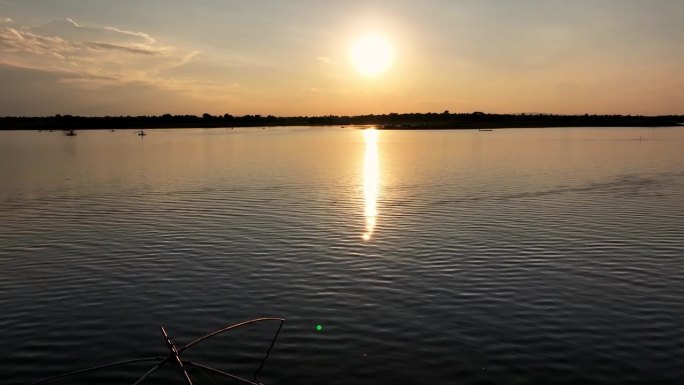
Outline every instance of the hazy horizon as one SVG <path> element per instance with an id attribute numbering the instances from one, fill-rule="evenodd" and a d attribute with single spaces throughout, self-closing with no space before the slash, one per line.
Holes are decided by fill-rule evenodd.
<path id="1" fill-rule="evenodd" d="M 201 113 L 176 113 L 172 111 L 151 114 L 111 115 L 78 115 L 57 113 L 52 115 L 8 115 L 0 116 L 0 118 L 15 119 L 56 118 L 68 116 L 78 118 L 87 118 L 120 119 L 142 117 L 163 117 L 166 115 L 173 117 L 191 117 L 202 118 L 204 114 L 208 114 L 213 118 L 246 118 L 250 117 L 261 118 L 266 118 L 271 117 L 280 119 L 299 118 L 357 118 L 369 116 L 375 116 L 377 117 L 397 115 L 402 116 L 414 115 L 425 116 L 436 114 L 441 115 L 448 113 L 450 115 L 466 115 L 481 114 L 497 116 L 527 116 L 531 117 L 540 116 L 577 117 L 581 117 L 585 115 L 599 117 L 651 117 L 655 118 L 662 117 L 679 117 L 684 116 L 684 114 L 660 114 L 656 115 L 626 114 L 607 114 L 597 113 L 593 114 L 579 113 L 558 114 L 545 112 L 520 112 L 500 113 L 488 111 L 446 111 L 426 111 L 390 112 L 341 115 L 331 114 L 311 115 L 313 114 L 290 115 L 278 115 L 258 113 L 250 114 L 231 114 L 230 112 L 210 114 L 205 112 Z M 368 123 L 361 123 L 365 125 Z"/>
<path id="2" fill-rule="evenodd" d="M 561 2 L 521 1 L 517 2 L 437 1 L 417 2 L 373 1 L 334 3 L 316 1 L 278 2 L 199 1 L 190 3 L 179 1 L 0 1 L 0 109 L 0 116 L 44 116 L 63 114 L 90 116 L 109 115 L 212 114 L 296 116 L 305 115 L 354 115 L 437 111 L 515 113 L 667 115 L 684 114 L 684 27 L 681 23 L 684 3 L 664 0 L 647 2 L 614 0 Z M 366 77 L 374 68 L 354 68 L 349 51 L 367 35 L 380 35 L 389 46 L 385 66 Z"/>

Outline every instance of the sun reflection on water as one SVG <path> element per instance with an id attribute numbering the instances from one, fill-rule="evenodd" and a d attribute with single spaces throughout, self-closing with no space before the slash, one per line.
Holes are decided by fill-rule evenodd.
<path id="1" fill-rule="evenodd" d="M 374 129 L 367 129 L 362 131 L 363 133 L 365 145 L 364 170 L 364 193 L 365 207 L 364 214 L 366 222 L 365 227 L 365 231 L 362 236 L 363 241 L 369 241 L 372 237 L 376 225 L 377 211 L 377 202 L 379 190 L 379 166 L 378 143 L 378 131 Z"/>

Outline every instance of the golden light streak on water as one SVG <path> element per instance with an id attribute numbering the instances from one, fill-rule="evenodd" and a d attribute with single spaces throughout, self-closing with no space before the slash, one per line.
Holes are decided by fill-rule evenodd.
<path id="1" fill-rule="evenodd" d="M 379 169 L 378 140 L 378 131 L 373 129 L 362 130 L 365 144 L 364 169 L 364 195 L 365 207 L 364 214 L 366 222 L 365 227 L 365 231 L 362 236 L 363 241 L 367 241 L 371 240 L 373 234 L 376 226 L 376 221 L 378 213 L 377 208 L 377 201 L 379 193 L 380 174 Z"/>

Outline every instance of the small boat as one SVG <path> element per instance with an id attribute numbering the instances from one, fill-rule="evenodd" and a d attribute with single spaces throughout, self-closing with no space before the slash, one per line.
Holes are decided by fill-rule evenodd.
<path id="1" fill-rule="evenodd" d="M 491 129 L 479 129 L 479 131 L 490 132 L 494 130 Z"/>
<path id="2" fill-rule="evenodd" d="M 67 133 L 65 134 L 68 136 L 76 136 L 77 134 L 72 130 L 71 130 Z"/>
<path id="3" fill-rule="evenodd" d="M 142 129 L 136 134 L 139 136 L 143 136 L 147 135 Z"/>

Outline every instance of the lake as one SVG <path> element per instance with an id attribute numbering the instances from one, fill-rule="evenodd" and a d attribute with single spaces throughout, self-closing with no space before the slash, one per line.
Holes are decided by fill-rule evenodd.
<path id="1" fill-rule="evenodd" d="M 268 384 L 680 384 L 684 382 L 684 128 L 547 128 L 541 129 L 384 131 L 328 127 L 151 130 L 142 138 L 134 130 L 80 131 L 72 138 L 60 132 L 0 132 L 0 337 L 2 347 L 0 375 L 4 384 L 25 384 L 57 373 L 124 359 L 165 355 L 161 324 L 179 345 L 226 325 L 257 317 L 283 317 L 287 320 L 258 380 Z M 252 379 L 278 325 L 266 323 L 224 334 L 187 351 L 190 359 Z M 135 364 L 54 383 L 133 383 L 153 364 Z M 168 366 L 150 376 L 148 384 L 183 383 L 178 371 Z M 211 383 L 197 369 L 192 371 L 196 384 Z"/>

